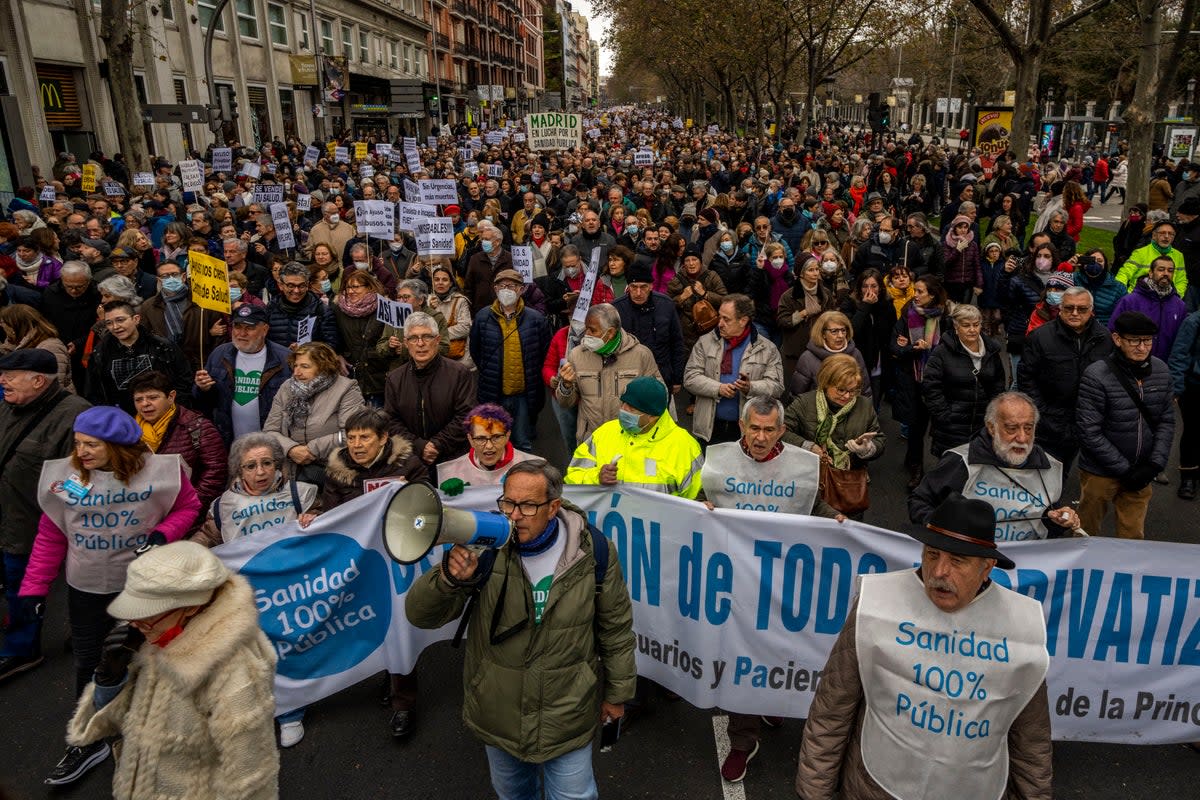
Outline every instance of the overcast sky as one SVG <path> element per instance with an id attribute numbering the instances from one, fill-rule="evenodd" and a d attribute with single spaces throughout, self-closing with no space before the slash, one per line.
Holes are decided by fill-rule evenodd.
<path id="1" fill-rule="evenodd" d="M 600 75 L 606 75 L 611 74 L 612 68 L 612 53 L 604 46 L 603 37 L 605 27 L 594 14 L 589 0 L 570 0 L 573 9 L 587 17 L 589 21 L 589 36 L 601 44 L 601 52 Z"/>

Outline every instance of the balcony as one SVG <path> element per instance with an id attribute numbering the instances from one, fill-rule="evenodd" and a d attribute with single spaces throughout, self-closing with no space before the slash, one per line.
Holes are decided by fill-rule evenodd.
<path id="1" fill-rule="evenodd" d="M 435 37 L 436 45 L 440 50 L 450 50 L 450 41 L 447 35 L 439 33 Z"/>

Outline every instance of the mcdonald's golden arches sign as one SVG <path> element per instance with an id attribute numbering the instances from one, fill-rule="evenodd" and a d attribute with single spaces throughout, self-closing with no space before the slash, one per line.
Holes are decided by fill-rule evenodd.
<path id="1" fill-rule="evenodd" d="M 74 73 L 70 68 L 52 65 L 36 64 L 39 100 L 50 128 L 82 128 L 81 112 Z"/>

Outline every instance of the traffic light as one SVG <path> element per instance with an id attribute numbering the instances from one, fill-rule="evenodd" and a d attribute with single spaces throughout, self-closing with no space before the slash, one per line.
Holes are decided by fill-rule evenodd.
<path id="1" fill-rule="evenodd" d="M 224 124 L 221 115 L 221 109 L 217 107 L 207 107 L 207 120 L 210 130 L 215 133 L 221 130 Z"/>
<path id="2" fill-rule="evenodd" d="M 880 110 L 880 125 L 885 128 L 890 127 L 890 121 L 891 107 L 887 105 L 883 105 Z"/>
<path id="3" fill-rule="evenodd" d="M 220 117 L 226 123 L 232 123 L 236 121 L 238 117 L 238 106 L 235 92 L 233 88 L 229 86 L 218 86 Z"/>

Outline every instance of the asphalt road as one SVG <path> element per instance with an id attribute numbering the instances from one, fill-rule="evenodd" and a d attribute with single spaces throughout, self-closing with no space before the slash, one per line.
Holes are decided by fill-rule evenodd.
<path id="1" fill-rule="evenodd" d="M 493 798 L 483 748 L 461 725 L 461 653 L 443 642 L 428 649 L 418 664 L 421 695 L 416 731 L 402 743 L 389 738 L 387 710 L 380 705 L 383 679 L 371 679 L 311 706 L 306 719 L 307 738 L 281 756 L 281 797 L 314 800 L 350 798 Z M 629 727 L 611 753 L 594 755 L 601 795 L 610 798 L 747 798 L 751 800 L 795 798 L 793 786 L 802 722 L 790 719 L 781 729 L 768 732 L 742 786 L 723 786 L 714 736 L 714 711 L 658 698 L 647 715 Z M 51 792 L 40 781 L 62 753 L 65 724 L 72 707 L 72 661 L 65 647 L 64 593 L 60 584 L 50 601 L 46 631 L 47 663 L 37 670 L 0 686 L 0 800 L 49 797 L 109 798 L 112 761 L 93 771 L 75 786 Z M 1055 744 L 1055 797 L 1095 800 L 1169 800 L 1195 797 L 1200 755 L 1185 746 L 1124 746 L 1061 742 Z M 889 439 L 886 455 L 872 467 L 872 505 L 866 521 L 896 529 L 907 525 L 901 441 L 885 407 L 882 420 Z M 1175 462 L 1171 463 L 1172 486 L 1156 486 L 1147 528 L 1152 539 L 1200 544 L 1199 505 L 1175 498 Z M 560 464 L 566 460 L 549 412 L 538 425 L 543 441 L 557 444 L 538 449 Z M 1067 494 L 1077 495 L 1077 481 L 1072 481 Z"/>

